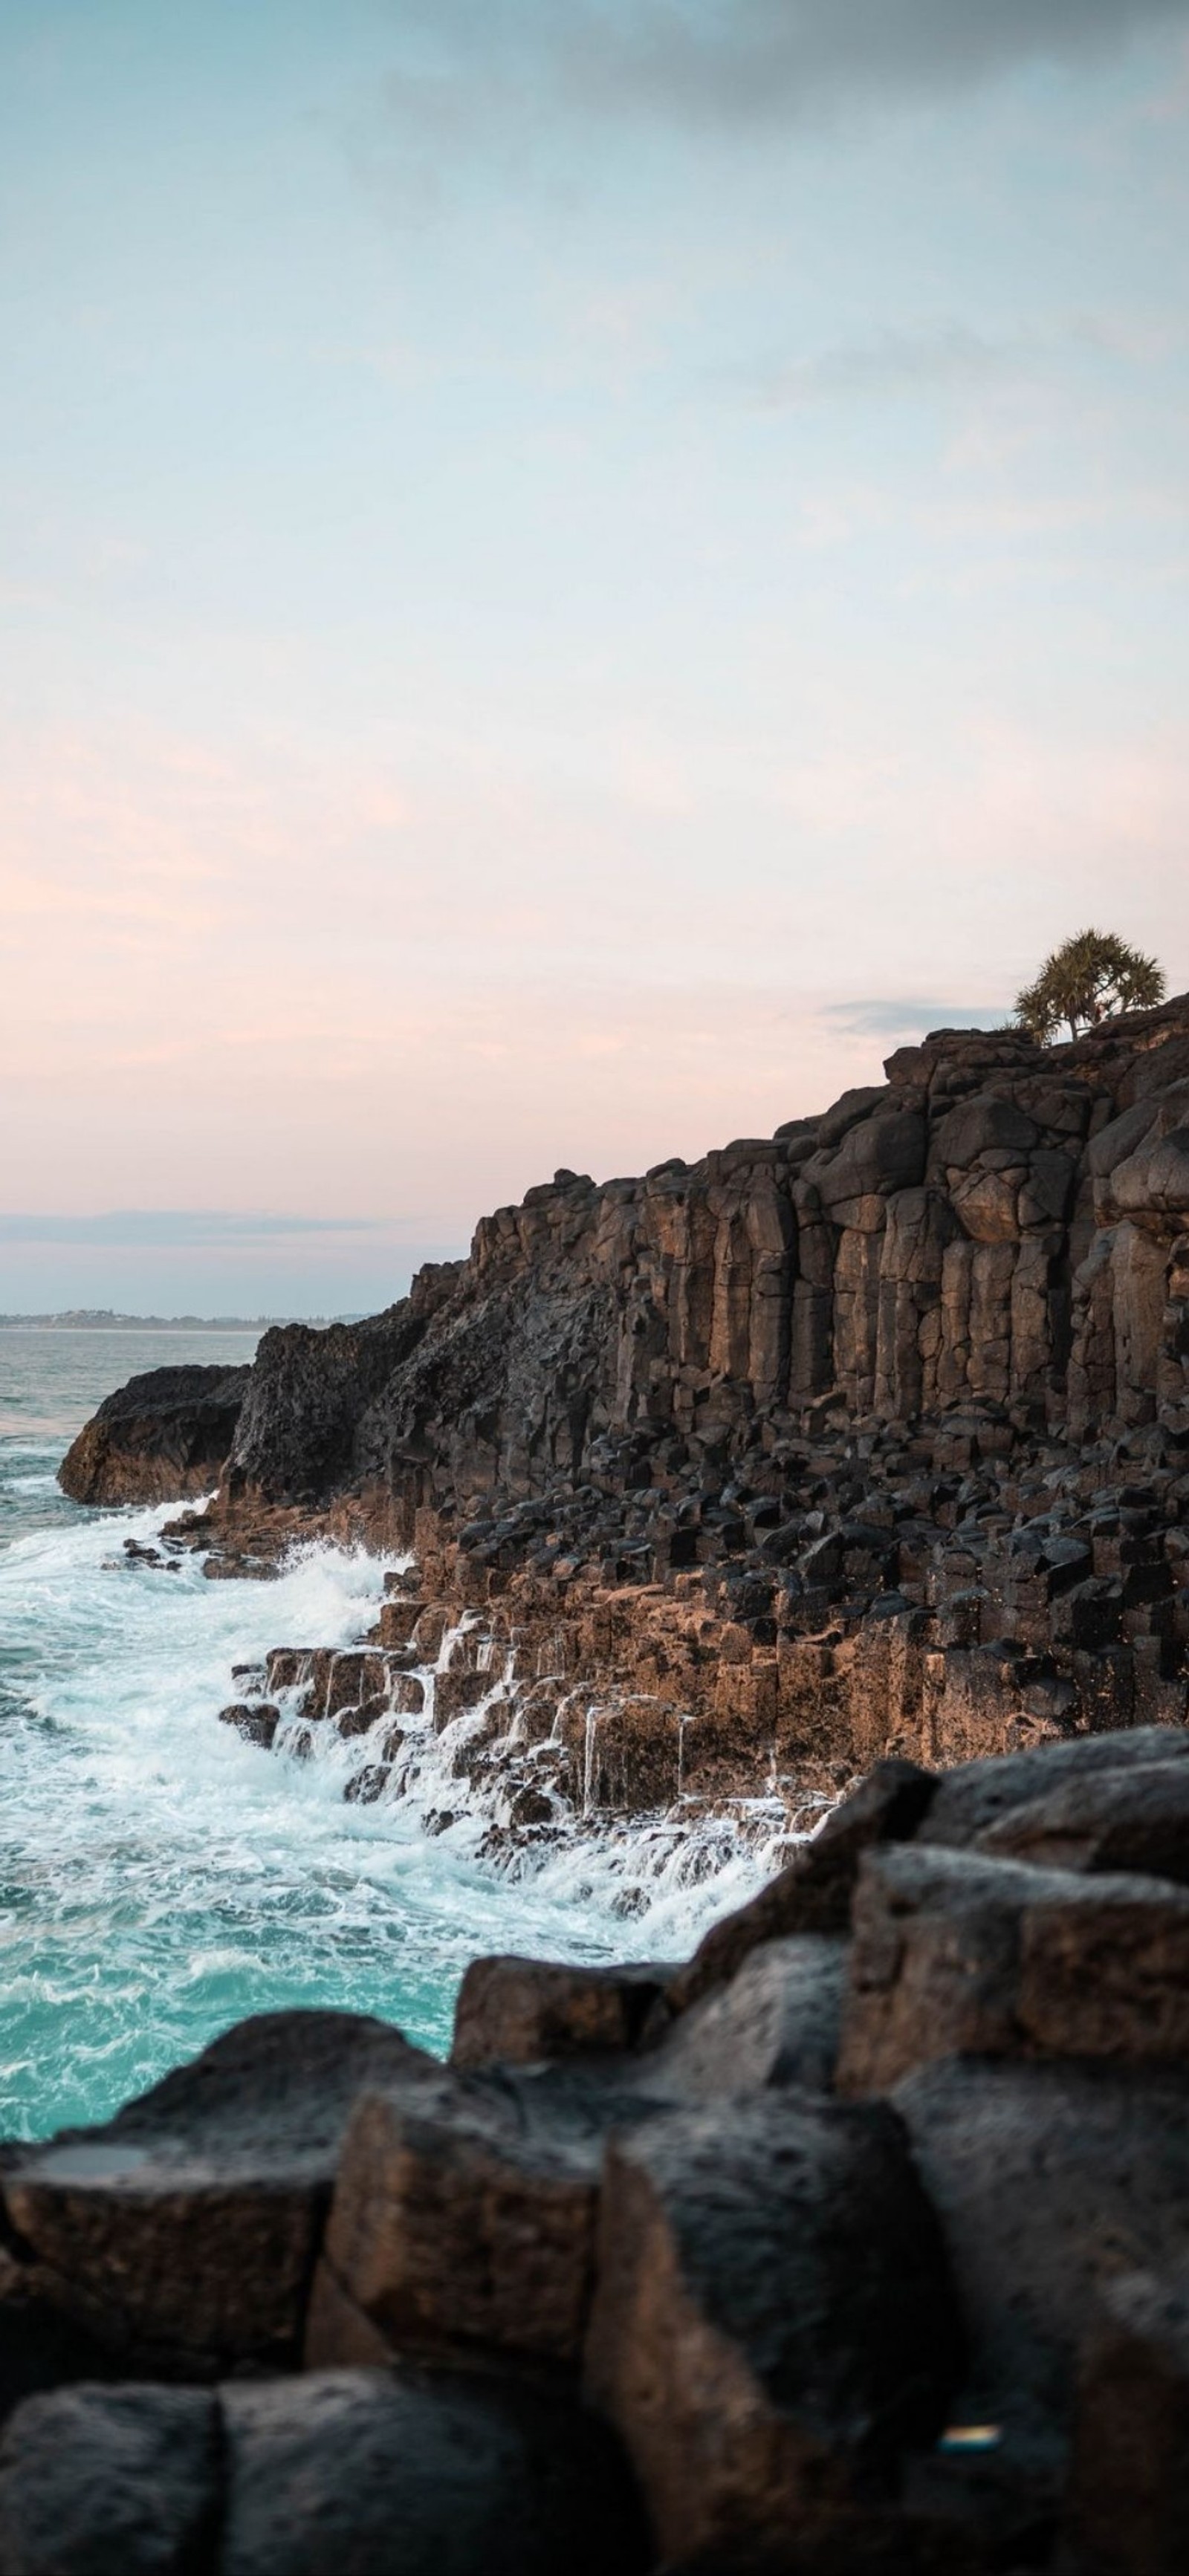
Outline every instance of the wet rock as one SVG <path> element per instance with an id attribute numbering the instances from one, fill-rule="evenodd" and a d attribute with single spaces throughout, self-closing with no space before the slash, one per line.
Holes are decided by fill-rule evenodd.
<path id="1" fill-rule="evenodd" d="M 1080 2576 L 1178 2576 L 1189 2561 L 1189 2279 L 1183 2267 L 1175 2275 L 1126 2274 L 1104 2287 L 1099 2319 L 1087 2335 L 1078 2370 L 1076 2421 L 1066 2523 L 1066 2564 Z"/>
<path id="2" fill-rule="evenodd" d="M 218 2410 L 214 2395 L 188 2388 L 83 2385 L 30 2399 L 13 2417 L 0 2448 L 0 2564 L 5 2576 L 195 2576 L 213 2566 L 218 2505 Z"/>
<path id="3" fill-rule="evenodd" d="M 391 2568 L 406 2576 L 551 2576 L 563 2567 L 575 2576 L 643 2576 L 650 2554 L 630 2480 L 609 2434 L 589 2419 L 534 2392 L 480 2377 L 396 2375 L 350 2370 L 225 2390 L 228 2496 L 219 2576 L 377 2576 Z"/>
<path id="4" fill-rule="evenodd" d="M 960 2052 L 1130 2059 L 1174 2059 L 1189 2054 L 1189 1892 L 1156 1879 L 1118 1874 L 1089 1878 L 925 1845 L 868 1854 L 856 1893 L 854 1938 L 837 2076 L 840 2089 L 852 2094 L 888 2089 L 915 2066 Z"/>
<path id="5" fill-rule="evenodd" d="M 231 1703 L 219 1711 L 219 1722 L 232 1726 L 251 1744 L 267 1749 L 271 1748 L 280 1720 L 280 1709 L 273 1703 L 255 1701 Z"/>
<path id="6" fill-rule="evenodd" d="M 653 2062 L 661 2082 L 687 2097 L 708 2099 L 782 2085 L 827 2089 L 832 2082 L 838 2049 L 847 1964 L 845 1940 L 821 1935 L 804 1934 L 766 1943 L 751 1953 L 728 1985 L 713 1991 L 683 2014 L 657 2051 Z"/>
<path id="7" fill-rule="evenodd" d="M 649 2014 L 663 1995 L 673 1968 L 651 1964 L 617 1967 L 567 1966 L 508 1955 L 474 1960 L 465 1973 L 457 2001 L 451 2059 L 456 2066 L 471 2067 L 498 2061 L 524 2063 L 591 2053 L 626 2051 L 637 2044 Z"/>
<path id="8" fill-rule="evenodd" d="M 259 2017 L 238 2026 L 102 2127 L 65 2133 L 41 2146 L 15 2151 L 2 2179 L 7 2219 L 23 2257 L 7 2287 L 14 2297 L 28 2284 L 109 2352 L 170 2375 L 212 2376 L 234 2362 L 281 2363 L 293 2359 L 300 2340 L 308 2284 L 351 2105 L 366 2083 L 382 2080 L 426 2098 L 442 2080 L 441 2069 L 391 2028 L 363 2016 L 295 2011 Z"/>
<path id="9" fill-rule="evenodd" d="M 911 1836 L 923 1822 L 936 1788 L 936 1778 L 911 1762 L 890 1758 L 877 1763 L 859 1789 L 833 1812 L 796 1859 L 751 1901 L 710 1928 L 686 1969 L 671 1980 L 666 1998 L 670 2011 L 677 2014 L 731 1978 L 756 1945 L 797 1933 L 842 1933 L 849 1927 L 852 1893 L 863 1853 L 877 1843 Z"/>
<path id="10" fill-rule="evenodd" d="M 933 2435 L 957 2369 L 957 2343 L 940 2237 L 911 2166 L 899 2123 L 883 2106 L 844 2107 L 792 2093 L 659 2120 L 609 2146 L 599 2236 L 598 2283 L 587 2344 L 586 2379 L 590 2396 L 618 2427 L 635 2464 L 666 2560 L 740 2564 L 768 2550 L 789 2566 L 833 2524 L 874 2500 L 900 2446 Z"/>

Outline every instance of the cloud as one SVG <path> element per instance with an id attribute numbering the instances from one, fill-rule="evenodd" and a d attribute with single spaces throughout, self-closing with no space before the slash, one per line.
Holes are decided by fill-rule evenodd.
<path id="1" fill-rule="evenodd" d="M 841 344 L 810 358 L 751 371 L 737 379 L 763 407 L 796 409 L 837 400 L 884 400 L 891 396 L 952 387 L 959 390 L 1025 377 L 1052 354 L 1054 343 L 1035 337 L 994 340 L 952 320 L 909 331 L 886 331 L 869 340 Z"/>
<path id="2" fill-rule="evenodd" d="M 63 1244 L 143 1249 L 235 1248 L 273 1241 L 296 1243 L 318 1236 L 350 1240 L 388 1234 L 399 1228 L 400 1220 L 344 1219 L 199 1210 L 118 1210 L 89 1215 L 19 1213 L 0 1214 L 0 1244 Z"/>
<path id="3" fill-rule="evenodd" d="M 817 1015 L 840 1035 L 861 1036 L 925 1035 L 943 1028 L 1000 1028 L 1012 1015 L 1010 1004 L 992 1005 L 925 1000 L 872 998 L 825 1005 Z"/>
<path id="4" fill-rule="evenodd" d="M 403 11 L 406 57 L 394 82 L 393 105 L 428 116 L 441 143 L 469 128 L 464 94 L 486 86 L 489 104 L 533 113 L 541 83 L 582 110 L 646 115 L 682 125 L 729 128 L 779 124 L 818 104 L 966 87 L 1030 62 L 1067 63 L 1113 50 L 1142 34 L 1186 26 L 1189 0 L 607 0 L 559 9 L 549 0 L 434 0 L 433 10 Z"/>

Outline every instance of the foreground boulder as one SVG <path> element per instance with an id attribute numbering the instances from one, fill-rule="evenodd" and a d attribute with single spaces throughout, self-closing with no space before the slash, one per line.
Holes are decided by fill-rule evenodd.
<path id="1" fill-rule="evenodd" d="M 1163 2277 L 1183 2259 L 1189 2231 L 1189 2068 L 1114 2071 L 1077 2064 L 1020 2065 L 951 2060 L 924 2068 L 898 2087 L 893 2099 L 907 2131 L 915 2167 L 942 2224 L 970 2355 L 959 2418 L 1034 2434 L 1070 2428 L 1079 2351 L 1101 2320 L 1101 2297 L 1123 2275 L 1147 2271 Z"/>
<path id="2" fill-rule="evenodd" d="M 0 2296 L 38 2303 L 129 2366 L 176 2376 L 212 2376 L 238 2362 L 276 2367 L 297 2358 L 309 2282 L 352 2102 L 367 2082 L 385 2081 L 426 2102 L 444 2082 L 441 2068 L 384 2023 L 350 2014 L 293 2012 L 248 2020 L 119 2113 L 111 2123 L 12 2153 L 2 2181 L 6 2221 L 21 2254 L 0 2278 Z"/>
<path id="3" fill-rule="evenodd" d="M 22 2406 L 0 2445 L 0 2568 L 5 2576 L 203 2576 L 214 2563 L 220 2425 L 217 2402 L 209 2392 L 183 2388 L 82 2385 L 30 2400 Z"/>
<path id="4" fill-rule="evenodd" d="M 655 2053 L 656 2078 L 665 2086 L 693 2099 L 737 2095 L 781 2085 L 828 2089 L 834 2078 L 848 1965 L 847 1943 L 816 1933 L 765 1942 L 749 1954 L 730 1983 L 712 1990 L 678 2019 Z"/>
<path id="5" fill-rule="evenodd" d="M 563 2067 L 530 2075 L 475 2076 L 457 2083 L 449 2097 L 422 2112 L 401 2093 L 367 2092 L 358 2103 L 347 2134 L 311 2310 L 306 2359 L 315 2367 L 375 2349 L 462 2354 L 497 2350 L 538 2362 L 573 2365 L 578 2361 L 591 2293 L 600 2180 L 606 2136 L 671 2108 L 661 2085 L 603 2084 Z"/>
<path id="6" fill-rule="evenodd" d="M 1099 2321 L 1085 2341 L 1079 2374 L 1077 2415 L 1066 2529 L 1069 2556 L 1081 2576 L 1178 2576 L 1189 2562 L 1189 2276 L 1183 2267 L 1173 2274 L 1127 2273 L 1105 2287 Z"/>
<path id="7" fill-rule="evenodd" d="M 598 2278 L 586 2353 L 588 2393 L 621 2432 L 642 2483 L 664 2557 L 675 2560 L 781 2550 L 793 2566 L 796 2546 L 878 2497 L 899 2448 L 937 2432 L 958 2368 L 958 2333 L 939 2230 L 912 2168 L 900 2124 L 884 2106 L 842 2107 L 791 2092 L 776 2098 L 660 2120 L 609 2147 L 600 2224 Z"/>
<path id="8" fill-rule="evenodd" d="M 0 2363 L 15 2410 L 0 2458 L 0 2576 L 395 2576 L 395 2570 L 620 2568 L 676 2576 L 1170 2576 L 1185 2560 L 1189 2423 L 1189 1887 L 1181 1881 L 1185 1750 L 1169 1731 L 1035 1748 L 936 1778 L 885 1765 L 763 1900 L 717 1926 L 705 1983 L 674 2011 L 684 1971 L 575 1967 L 503 1958 L 475 1966 L 460 2005 L 456 2062 L 434 2062 L 383 2025 L 351 2015 L 283 2014 L 244 2024 L 103 2128 L 1 2152 Z M 837 1928 L 781 1928 L 803 1897 Z M 1120 1849 L 1148 1861 L 1146 1871 L 1103 1867 Z"/>
<path id="9" fill-rule="evenodd" d="M 638 2043 L 650 2015 L 661 2002 L 675 1969 L 654 1965 L 566 1966 L 509 1955 L 472 1961 L 463 1977 L 456 2008 L 451 2058 L 455 2065 L 469 2067 L 498 2061 L 523 2064 L 569 2056 L 623 2052 Z"/>
<path id="10" fill-rule="evenodd" d="M 250 1364 L 228 1369 L 216 1364 L 164 1368 L 138 1375 L 106 1399 L 74 1441 L 58 1471 L 58 1482 L 73 1500 L 93 1506 L 167 1501 L 209 1493 L 217 1484 L 232 1444 L 251 1373 Z"/>
<path id="11" fill-rule="evenodd" d="M 624 2463 L 602 2426 L 532 2391 L 485 2381 L 350 2371 L 224 2387 L 219 2393 L 138 2385 L 75 2389 L 28 2402 L 14 2418 L 0 2452 L 0 2568 L 5 2576 L 388 2576 L 554 2576 L 562 2565 L 576 2576 L 642 2576 L 650 2560 L 644 2525 Z"/>
<path id="12" fill-rule="evenodd" d="M 941 1776 L 917 1834 L 918 1840 L 957 1847 L 972 1845 L 1005 1852 L 1012 1848 L 1010 1819 L 1041 1801 L 1066 1793 L 1084 1800 L 1095 1794 L 1090 1783 L 1101 1783 L 1103 1797 L 1128 1790 L 1124 1774 L 1156 1765 L 1189 1765 L 1189 1727 L 1150 1725 L 1049 1743 L 1035 1749 L 965 1762 Z M 1060 1865 L 1087 1866 L 1083 1858 L 1068 1862 L 1063 1857 Z M 1173 1782 L 1163 1784 L 1176 1795 Z"/>

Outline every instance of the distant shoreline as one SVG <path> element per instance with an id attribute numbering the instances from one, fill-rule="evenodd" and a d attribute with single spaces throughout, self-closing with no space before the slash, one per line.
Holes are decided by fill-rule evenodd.
<path id="1" fill-rule="evenodd" d="M 357 1316 L 310 1316 L 206 1317 L 189 1315 L 168 1317 L 130 1315 L 99 1310 L 43 1314 L 0 1314 L 0 1331 L 39 1330 L 109 1332 L 260 1332 L 297 1321 L 313 1328 L 323 1328 L 333 1322 L 358 1321 Z"/>

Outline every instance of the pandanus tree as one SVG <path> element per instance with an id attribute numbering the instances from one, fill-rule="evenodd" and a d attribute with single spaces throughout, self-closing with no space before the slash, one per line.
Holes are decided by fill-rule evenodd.
<path id="1" fill-rule="evenodd" d="M 1072 1037 L 1121 1011 L 1151 1007 L 1163 999 L 1167 982 L 1157 963 L 1114 935 L 1090 929 L 1073 936 L 1047 958 L 1035 979 L 1016 996 L 1016 1019 L 1043 1043 L 1051 1043 L 1066 1024 Z"/>

